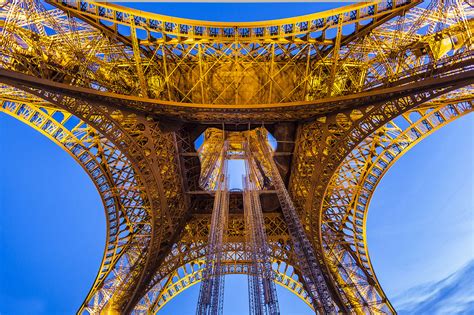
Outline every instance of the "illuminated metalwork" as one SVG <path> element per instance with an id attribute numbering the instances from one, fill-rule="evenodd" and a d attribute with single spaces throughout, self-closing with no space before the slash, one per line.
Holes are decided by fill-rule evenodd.
<path id="1" fill-rule="evenodd" d="M 211 219 L 210 229 L 207 247 L 206 260 L 206 266 L 203 272 L 203 281 L 200 289 L 199 300 L 196 313 L 201 315 L 210 314 L 222 314 L 223 306 L 224 284 L 224 278 L 222 274 L 223 247 L 224 237 L 226 234 L 227 220 L 229 208 L 229 197 L 227 171 L 227 153 L 228 147 L 225 140 L 222 138 L 221 152 L 215 152 L 219 155 L 213 164 L 218 168 L 216 181 L 217 185 L 214 198 L 214 204 Z"/>
<path id="2" fill-rule="evenodd" d="M 295 254 L 302 277 L 304 283 L 307 291 L 311 297 L 314 309 L 326 313 L 334 313 L 336 310 L 333 304 L 332 299 L 322 272 L 317 260 L 314 250 L 305 232 L 302 224 L 289 194 L 287 191 L 269 148 L 263 135 L 259 131 L 259 138 L 261 146 L 263 147 L 264 157 L 270 164 L 272 182 L 277 192 L 278 197 L 283 215 L 287 224 L 288 230 L 293 242 Z"/>
<path id="3" fill-rule="evenodd" d="M 256 314 L 260 315 L 267 314 L 280 314 L 275 284 L 273 282 L 273 275 L 270 254 L 270 249 L 267 242 L 267 238 L 260 200 L 257 188 L 260 172 L 251 150 L 249 148 L 249 143 L 244 142 L 245 169 L 246 171 L 243 180 L 243 185 L 244 189 L 243 194 L 245 225 L 246 235 L 249 248 L 249 259 L 252 263 L 250 267 L 249 276 L 249 298 L 250 314 Z"/>
<path id="4" fill-rule="evenodd" d="M 0 4 L 0 53 L 1 111 L 16 118 L 42 133 L 69 152 L 92 178 L 103 201 L 108 229 L 103 261 L 89 293 L 78 310 L 80 314 L 112 313 L 155 313 L 181 291 L 211 275 L 234 273 L 252 274 L 253 256 L 245 226 L 262 226 L 257 220 L 249 222 L 248 209 L 261 213 L 268 246 L 266 276 L 295 293 L 319 313 L 395 313 L 372 270 L 364 231 L 368 204 L 378 182 L 396 160 L 427 135 L 472 110 L 474 62 L 472 34 L 474 29 L 473 10 L 466 1 L 421 1 L 399 0 L 356 4 L 325 12 L 280 20 L 244 23 L 208 22 L 169 17 L 91 1 L 45 0 L 56 8 L 47 9 L 37 0 L 8 0 Z M 229 140 L 228 152 L 251 152 L 250 169 L 257 169 L 244 192 L 222 193 L 222 177 L 219 172 L 224 138 Z M 227 222 L 212 223 L 213 209 L 228 208 Z M 268 148 L 266 136 L 269 131 L 278 143 L 274 152 Z M 196 150 L 193 143 L 204 132 L 204 143 Z"/>

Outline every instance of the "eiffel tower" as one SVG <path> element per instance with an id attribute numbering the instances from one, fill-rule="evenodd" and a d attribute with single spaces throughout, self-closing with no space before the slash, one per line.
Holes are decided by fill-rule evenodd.
<path id="1" fill-rule="evenodd" d="M 78 314 L 154 314 L 184 290 L 200 282 L 198 314 L 222 314 L 225 274 L 248 274 L 250 314 L 280 314 L 275 284 L 281 285 L 302 299 L 318 314 L 352 313 L 357 314 L 396 313 L 377 280 L 369 258 L 365 223 L 371 197 L 381 178 L 402 155 L 436 130 L 473 110 L 474 56 L 473 52 L 474 10 L 467 0 L 395 0 L 358 3 L 323 12 L 278 20 L 234 23 L 191 20 L 144 12 L 112 4 L 83 0 L 0 0 L 0 111 L 34 128 L 68 152 L 87 172 L 102 198 L 107 224 L 107 236 L 102 263 Z M 229 187 L 230 160 L 240 160 L 244 166 L 241 190 Z"/>

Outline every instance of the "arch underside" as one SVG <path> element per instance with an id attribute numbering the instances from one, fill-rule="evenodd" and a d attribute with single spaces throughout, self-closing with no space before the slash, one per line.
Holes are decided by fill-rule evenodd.
<path id="1" fill-rule="evenodd" d="M 389 122 L 361 142 L 344 160 L 331 180 L 324 200 L 322 225 L 325 261 L 338 287 L 350 292 L 366 312 L 390 312 L 390 307 L 370 263 L 365 233 L 365 224 L 369 201 L 379 181 L 395 161 L 421 140 L 448 123 L 472 111 L 471 89 L 455 91 L 449 96 L 420 105 Z M 3 99 L 1 111 L 14 117 L 45 135 L 59 145 L 74 157 L 90 176 L 97 188 L 104 204 L 108 228 L 103 261 L 91 292 L 82 309 L 92 314 L 103 307 L 107 296 L 112 294 L 116 278 L 125 275 L 140 249 L 130 250 L 133 245 L 134 227 L 144 225 L 137 220 L 142 219 L 133 206 L 139 198 L 134 190 L 133 173 L 126 158 L 109 142 L 87 124 L 68 113 L 44 103 L 27 102 L 21 103 Z M 197 216 L 189 222 L 181 239 L 173 248 L 154 277 L 145 294 L 135 308 L 136 313 L 147 311 L 157 312 L 180 292 L 200 281 L 205 253 L 209 221 L 207 216 Z M 274 269 L 275 282 L 288 289 L 310 305 L 310 300 L 303 286 L 298 280 L 297 270 L 289 267 L 293 265 L 291 247 L 285 224 L 279 215 L 266 215 L 265 220 L 275 266 L 287 266 Z M 232 217 L 229 224 L 229 240 L 225 263 L 225 273 L 246 273 L 245 246 L 243 239 L 243 218 Z M 130 191 L 117 191 L 121 187 Z M 121 185 L 116 184 L 120 179 Z"/>
<path id="2" fill-rule="evenodd" d="M 183 270 L 194 263 L 199 264 L 205 252 L 209 222 L 208 217 L 189 216 L 190 203 L 186 190 L 192 183 L 184 176 L 183 161 L 177 156 L 196 153 L 190 150 L 183 153 L 181 146 L 193 147 L 186 137 L 154 117 L 97 98 L 95 91 L 109 91 L 125 97 L 154 97 L 159 100 L 206 103 L 213 112 L 215 103 L 234 104 L 240 100 L 244 104 L 314 100 L 371 90 L 377 95 L 377 89 L 414 86 L 420 81 L 434 83 L 421 92 L 415 89 L 386 101 L 372 101 L 352 107 L 331 107 L 297 124 L 298 130 L 288 189 L 303 220 L 333 291 L 355 313 L 394 313 L 378 282 L 370 263 L 365 236 L 365 222 L 369 201 L 380 179 L 400 156 L 429 134 L 472 110 L 472 75 L 463 80 L 462 75 L 472 70 L 471 16 L 457 1 L 450 7 L 415 8 L 399 19 L 383 20 L 383 14 L 393 17 L 411 7 L 419 1 L 402 1 L 398 7 L 362 4 L 360 9 L 342 9 L 335 15 L 329 11 L 325 21 L 337 30 L 339 36 L 325 43 L 313 42 L 298 33 L 292 42 L 284 36 L 272 37 L 269 44 L 258 43 L 256 51 L 245 38 L 235 49 L 222 31 L 214 43 L 181 43 L 176 22 L 169 35 L 175 39 L 169 42 L 148 43 L 134 38 L 135 27 L 142 28 L 141 16 L 135 14 L 117 24 L 127 23 L 131 37 L 116 32 L 110 36 L 111 28 L 94 24 L 101 13 L 67 8 L 66 2 L 50 0 L 65 10 L 45 10 L 35 6 L 23 7 L 25 12 L 0 9 L 2 36 L 0 69 L 48 81 L 49 88 L 23 82 L 6 82 L 17 88 L 1 86 L 1 111 L 18 119 L 44 134 L 72 155 L 90 176 L 103 200 L 107 221 L 107 236 L 103 259 L 96 280 L 78 313 L 94 313 L 106 310 L 128 312 L 155 312 L 199 277 L 201 271 L 184 275 Z M 296 268 L 275 274 L 276 279 L 309 303 L 305 292 L 295 276 L 298 271 L 285 223 L 278 213 L 266 214 L 265 222 L 274 260 Z M 243 219 L 236 216 L 229 223 L 227 266 L 244 266 Z M 230 51 L 242 53 L 239 66 L 244 82 L 233 76 L 218 82 L 197 66 L 214 67 Z M 50 88 L 60 81 L 71 89 L 86 88 L 82 95 L 72 95 Z M 357 15 L 375 12 L 366 27 L 360 27 Z M 445 28 L 439 30 L 434 26 L 442 9 L 446 11 Z M 343 25 L 357 25 L 352 36 L 342 37 Z M 264 79 L 250 75 L 248 69 L 260 67 Z M 247 97 L 244 89 L 255 84 L 248 80 L 261 80 Z M 222 65 L 216 77 L 229 72 L 228 65 Z M 286 114 L 275 111 L 277 120 L 290 119 Z M 212 48 L 214 54 L 204 57 L 198 52 Z M 81 58 L 77 51 L 88 51 L 88 59 Z M 418 34 L 417 29 L 430 28 L 429 34 Z M 157 55 L 150 56 L 146 51 L 157 47 Z M 197 119 L 210 119 L 208 115 L 197 113 Z M 67 12 L 84 20 L 72 19 Z M 166 65 L 174 57 L 178 62 Z M 27 0 L 14 2 L 30 5 Z"/>
<path id="3" fill-rule="evenodd" d="M 203 259 L 194 261 L 185 266 L 181 267 L 167 277 L 160 285 L 160 290 L 155 300 L 148 300 L 146 295 L 140 304 L 135 307 L 135 314 L 149 314 L 150 310 L 154 314 L 159 312 L 164 306 L 181 293 L 192 286 L 202 281 L 202 274 L 205 268 L 205 262 Z M 312 309 L 311 300 L 306 292 L 302 283 L 298 280 L 298 276 L 292 271 L 293 267 L 279 261 L 278 265 L 274 260 L 273 265 L 273 281 L 294 294 L 298 297 Z M 249 275 L 250 262 L 236 262 L 232 263 L 223 263 L 223 274 L 234 274 Z M 228 256 L 229 252 L 224 254 Z"/>

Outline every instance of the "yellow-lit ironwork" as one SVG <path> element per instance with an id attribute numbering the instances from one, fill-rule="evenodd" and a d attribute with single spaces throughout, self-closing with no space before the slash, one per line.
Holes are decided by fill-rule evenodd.
<path id="1" fill-rule="evenodd" d="M 209 238 L 215 197 L 225 201 L 227 224 L 218 225 L 223 234 L 218 248 L 219 274 L 250 273 L 252 262 L 245 230 L 251 225 L 245 217 L 243 192 L 229 190 L 223 200 L 218 183 L 224 179 L 219 167 L 228 159 L 242 159 L 251 154 L 254 180 L 252 198 L 261 210 L 269 249 L 274 281 L 292 291 L 319 313 L 337 312 L 362 314 L 395 313 L 376 277 L 369 258 L 365 223 L 370 200 L 379 180 L 404 153 L 436 130 L 473 110 L 474 53 L 473 49 L 474 11 L 467 1 L 441 1 L 395 0 L 358 3 L 324 12 L 278 20 L 251 22 L 218 22 L 183 19 L 139 11 L 112 4 L 83 0 L 45 0 L 51 10 L 38 0 L 9 0 L 0 3 L 0 111 L 34 128 L 65 149 L 83 167 L 100 192 L 107 220 L 107 236 L 103 259 L 95 280 L 78 313 L 83 314 L 154 314 L 179 293 L 201 280 L 209 256 Z M 278 143 L 274 151 L 270 150 L 264 138 L 271 133 Z M 196 149 L 195 142 L 203 133 L 203 143 Z M 226 145 L 226 157 L 219 156 Z"/>

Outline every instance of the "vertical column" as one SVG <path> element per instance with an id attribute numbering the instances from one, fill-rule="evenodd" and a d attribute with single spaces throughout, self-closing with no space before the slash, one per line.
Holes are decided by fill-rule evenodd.
<path id="1" fill-rule="evenodd" d="M 244 200 L 244 213 L 247 242 L 249 246 L 249 259 L 251 263 L 249 270 L 249 298 L 250 314 L 259 315 L 273 315 L 280 314 L 276 290 L 273 280 L 273 275 L 272 268 L 264 222 L 259 196 L 256 183 L 258 171 L 256 167 L 251 152 L 245 144 L 245 157 L 246 173 L 244 179 L 244 190 L 243 194 Z"/>
<path id="2" fill-rule="evenodd" d="M 301 276 L 306 289 L 311 298 L 314 309 L 323 314 L 331 313 L 337 313 L 324 277 L 319 265 L 313 248 L 305 232 L 301 222 L 297 214 L 293 203 L 286 188 L 275 163 L 268 144 L 263 134 L 257 130 L 260 144 L 263 150 L 264 155 L 270 166 L 271 170 L 272 182 L 276 190 L 283 214 L 292 240 L 297 261 L 299 265 Z"/>
<path id="3" fill-rule="evenodd" d="M 225 142 L 220 153 L 220 158 L 215 162 L 218 163 L 217 189 L 216 189 L 210 228 L 208 244 L 206 256 L 206 266 L 203 272 L 203 277 L 201 285 L 196 313 L 200 315 L 213 315 L 222 314 L 223 308 L 224 286 L 224 278 L 221 265 L 222 257 L 223 240 L 227 225 L 229 201 L 226 154 L 227 148 Z"/>

